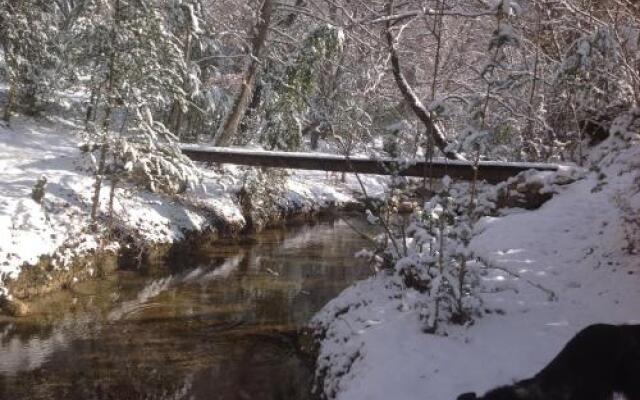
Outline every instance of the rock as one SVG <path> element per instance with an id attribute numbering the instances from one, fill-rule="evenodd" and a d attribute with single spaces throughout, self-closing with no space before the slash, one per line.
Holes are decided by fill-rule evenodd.
<path id="1" fill-rule="evenodd" d="M 17 317 L 23 317 L 29 314 L 29 306 L 25 303 L 19 300 L 14 298 L 10 299 L 6 297 L 0 297 L 0 311 L 5 314 L 10 316 Z"/>
<path id="2" fill-rule="evenodd" d="M 403 201 L 398 204 L 398 212 L 406 214 L 411 213 L 417 208 L 417 203 L 415 202 L 407 201 Z"/>
<path id="3" fill-rule="evenodd" d="M 504 190 L 498 192 L 498 198 L 497 205 L 499 209 L 506 208 L 523 208 L 529 210 L 533 210 L 541 207 L 544 203 L 552 198 L 552 193 L 542 191 L 542 185 L 534 183 L 520 186 L 516 188 L 508 187 Z"/>

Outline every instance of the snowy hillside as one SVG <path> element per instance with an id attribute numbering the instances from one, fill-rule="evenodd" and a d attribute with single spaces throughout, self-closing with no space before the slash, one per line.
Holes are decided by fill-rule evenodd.
<path id="1" fill-rule="evenodd" d="M 509 210 L 498 217 L 486 217 L 478 223 L 470 248 L 491 267 L 481 278 L 480 293 L 483 314 L 471 326 L 448 325 L 440 335 L 424 334 L 418 311 L 410 306 L 422 295 L 414 290 L 402 288 L 397 277 L 382 273 L 347 289 L 316 316 L 313 324 L 323 335 L 317 373 L 324 387 L 320 388 L 328 397 L 342 400 L 407 399 L 452 400 L 462 393 L 472 391 L 483 393 L 490 388 L 532 376 L 550 360 L 574 334 L 587 325 L 595 322 L 640 323 L 640 250 L 637 246 L 640 209 L 640 149 L 637 133 L 630 133 L 635 138 L 630 146 L 619 146 L 618 138 L 612 138 L 597 148 L 592 156 L 593 167 L 585 178 L 566 186 L 554 187 L 555 196 L 536 211 Z"/>

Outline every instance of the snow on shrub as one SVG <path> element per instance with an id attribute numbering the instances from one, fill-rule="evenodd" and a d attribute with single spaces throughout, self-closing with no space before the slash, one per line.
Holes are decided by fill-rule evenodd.
<path id="1" fill-rule="evenodd" d="M 153 120 L 148 112 L 141 112 L 137 110 L 136 117 L 137 125 L 124 133 L 118 134 L 114 132 L 108 135 L 101 135 L 90 131 L 81 147 L 88 155 L 93 171 L 99 171 L 98 161 L 94 154 L 100 147 L 99 143 L 103 141 L 110 156 L 105 158 L 106 162 L 104 169 L 105 176 L 118 181 L 129 181 L 150 191 L 171 194 L 180 193 L 199 182 L 199 174 L 197 168 L 190 159 L 181 152 L 177 139 L 163 124 Z"/>

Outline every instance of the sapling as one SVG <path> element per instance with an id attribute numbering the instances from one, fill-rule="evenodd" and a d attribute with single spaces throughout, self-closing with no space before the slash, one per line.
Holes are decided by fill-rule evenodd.
<path id="1" fill-rule="evenodd" d="M 31 195 L 32 199 L 38 203 L 42 203 L 42 201 L 45 195 L 45 189 L 47 182 L 47 178 L 43 174 L 36 182 L 36 183 L 33 188 L 32 191 Z"/>

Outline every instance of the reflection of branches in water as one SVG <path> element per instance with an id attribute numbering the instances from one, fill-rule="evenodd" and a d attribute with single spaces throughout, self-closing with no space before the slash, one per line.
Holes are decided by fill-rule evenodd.
<path id="1" fill-rule="evenodd" d="M 89 318 L 83 318 L 80 319 L 76 316 L 64 320 L 52 328 L 46 338 L 34 335 L 30 335 L 26 338 L 22 338 L 17 325 L 12 323 L 7 325 L 0 333 L 0 374 L 4 375 L 13 376 L 21 372 L 33 371 L 41 367 L 50 357 L 55 352 L 63 349 L 67 347 L 70 341 L 70 335 L 75 332 L 84 330 L 89 324 Z"/>
<path id="2" fill-rule="evenodd" d="M 32 371 L 41 367 L 51 356 L 55 352 L 65 349 L 73 339 L 86 334 L 86 330 L 90 325 L 99 330 L 100 325 L 94 325 L 95 315 L 88 314 L 80 315 L 76 314 L 64 319 L 51 328 L 46 337 L 42 337 L 42 331 L 38 330 L 37 334 L 30 334 L 23 338 L 15 323 L 10 323 L 0 327 L 0 374 L 11 376 L 24 371 Z M 206 268 L 199 267 L 187 273 L 155 280 L 146 285 L 138 294 L 135 299 L 122 303 L 108 314 L 107 319 L 112 321 L 119 320 L 131 313 L 141 309 L 147 302 L 180 283 L 207 282 L 218 279 L 225 279 L 237 268 L 245 256 L 244 252 L 227 259 L 218 267 L 212 271 Z M 166 398 L 182 398 L 176 396 Z"/>
<path id="3" fill-rule="evenodd" d="M 352 231 L 364 239 L 371 243 L 376 244 L 377 244 L 375 238 L 370 236 L 357 228 L 346 219 L 340 216 L 340 220 L 346 224 Z"/>
<path id="4" fill-rule="evenodd" d="M 232 272 L 236 270 L 245 257 L 245 253 L 241 252 L 240 254 L 236 255 L 225 260 L 223 264 L 212 271 L 207 273 L 200 278 L 200 281 L 204 281 L 207 282 L 216 279 L 224 279 L 230 276 Z"/>
<path id="5" fill-rule="evenodd" d="M 228 277 L 238 266 L 245 257 L 245 252 L 239 254 L 228 258 L 218 267 L 211 272 L 202 267 L 198 267 L 187 273 L 176 275 L 155 280 L 151 282 L 143 288 L 134 300 L 125 302 L 115 309 L 110 312 L 108 316 L 108 320 L 118 320 L 127 315 L 141 308 L 145 303 L 171 288 L 183 283 L 203 283 L 218 279 L 223 279 Z"/>
<path id="6" fill-rule="evenodd" d="M 158 296 L 161 293 L 169 289 L 176 279 L 176 277 L 172 276 L 153 281 L 143 288 L 136 298 L 136 299 L 125 302 L 115 309 L 110 312 L 108 316 L 108 320 L 119 320 L 124 316 L 140 308 L 140 306 L 147 302 L 151 299 Z"/>
<path id="7" fill-rule="evenodd" d="M 167 395 L 162 395 L 160 399 L 163 400 L 175 400 L 190 399 L 192 398 L 189 393 L 193 385 L 193 375 L 189 374 L 184 380 L 183 385 L 177 389 L 172 393 Z"/>
<path id="8" fill-rule="evenodd" d="M 57 323 L 44 335 L 41 329 L 28 335 L 23 334 L 23 327 L 12 323 L 0 325 L 0 374 L 12 376 L 21 372 L 33 371 L 41 367 L 54 353 L 65 349 L 73 339 L 86 334 L 89 327 L 100 330 L 100 325 L 92 324 L 95 320 L 95 315 L 88 313 L 82 316 L 77 313 Z M 140 309 L 144 304 L 165 291 L 181 283 L 187 283 L 196 282 L 201 283 L 219 279 L 225 279 L 237 268 L 245 256 L 244 252 L 227 259 L 215 270 L 199 267 L 185 274 L 155 280 L 146 285 L 133 300 L 122 303 L 108 314 L 107 319 L 112 321 L 119 320 L 127 315 Z M 174 396 L 166 398 L 180 398 Z"/>
<path id="9" fill-rule="evenodd" d="M 350 223 L 347 219 L 340 217 L 340 221 L 344 222 L 352 231 L 365 240 L 373 247 L 373 254 L 382 258 L 386 264 L 389 264 L 391 261 L 388 255 L 386 255 L 384 251 L 387 243 L 378 241 L 376 238 L 371 236 L 359 229 L 354 225 Z M 371 257 L 369 260 L 369 267 L 372 273 L 376 274 L 377 270 L 376 266 L 378 263 L 375 257 Z M 354 256 L 358 257 L 358 254 L 362 254 L 362 251 L 369 252 L 367 249 L 363 249 L 358 253 Z"/>
<path id="10" fill-rule="evenodd" d="M 345 254 L 345 249 L 349 249 L 354 241 L 362 239 L 370 244 L 375 243 L 375 239 L 367 231 L 371 229 L 370 225 L 362 226 L 360 222 L 361 218 L 357 218 L 336 212 L 331 213 L 331 223 L 316 225 L 297 231 L 285 239 L 278 247 L 275 254 L 286 255 L 292 252 L 297 256 L 302 249 L 304 255 L 308 257 L 313 257 L 313 254 L 317 254 L 317 260 L 322 261 L 327 261 L 337 255 Z M 354 254 L 348 254 L 349 257 Z"/>
<path id="11" fill-rule="evenodd" d="M 315 226 L 311 228 L 306 228 L 298 232 L 294 236 L 288 237 L 280 244 L 279 248 L 284 250 L 291 249 L 297 249 L 306 248 L 313 244 L 325 241 L 327 237 L 331 236 L 333 233 L 333 227 L 329 226 Z"/>
<path id="12" fill-rule="evenodd" d="M 172 369 L 160 371 L 148 368 L 143 364 L 126 360 L 119 367 L 119 373 L 102 377 L 97 383 L 87 385 L 82 381 L 75 383 L 79 389 L 73 390 L 69 393 L 67 398 L 128 399 L 163 400 L 185 400 L 194 398 L 189 395 L 193 387 L 194 373 L 188 373 L 184 376 Z M 88 398 L 87 394 L 95 394 Z"/>

